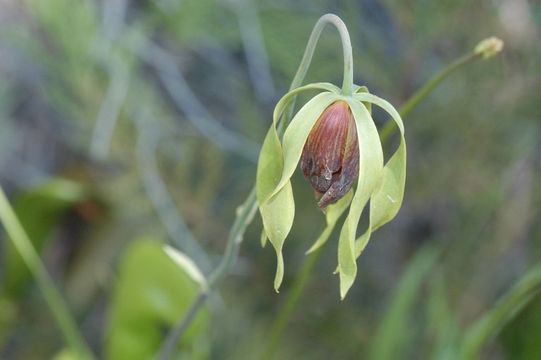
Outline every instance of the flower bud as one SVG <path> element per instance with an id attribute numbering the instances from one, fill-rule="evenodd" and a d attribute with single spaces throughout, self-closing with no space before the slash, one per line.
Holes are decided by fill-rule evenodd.
<path id="1" fill-rule="evenodd" d="M 320 116 L 311 131 L 304 146 L 301 158 L 301 170 L 316 192 L 316 198 L 319 198 L 318 206 L 322 209 L 336 202 L 348 192 L 359 175 L 359 148 L 355 121 L 348 104 L 344 101 L 336 101 L 327 107 Z"/>
<path id="2" fill-rule="evenodd" d="M 504 45 L 502 40 L 498 38 L 494 37 L 490 37 L 483 40 L 475 47 L 474 52 L 480 55 L 485 59 L 491 58 L 497 54 L 502 51 Z"/>

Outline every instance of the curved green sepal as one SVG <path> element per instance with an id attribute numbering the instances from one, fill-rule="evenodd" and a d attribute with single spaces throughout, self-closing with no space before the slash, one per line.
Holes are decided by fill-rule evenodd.
<path id="1" fill-rule="evenodd" d="M 269 240 L 275 249 L 277 257 L 277 267 L 274 286 L 277 292 L 282 280 L 284 271 L 284 267 L 282 253 L 282 249 L 284 241 L 290 230 L 293 222 L 295 210 L 292 189 L 289 181 L 279 192 L 264 203 L 260 205 L 260 209 L 266 234 Z"/>
<path id="2" fill-rule="evenodd" d="M 403 200 L 406 171 L 406 145 L 404 135 L 404 128 L 403 123 L 399 114 L 390 103 L 374 95 L 366 93 L 354 95 L 356 100 L 372 103 L 384 109 L 393 119 L 397 124 L 400 131 L 400 145 L 384 167 L 381 183 L 372 196 L 370 203 L 370 220 L 369 229 L 360 237 L 356 241 L 356 256 L 359 257 L 368 242 L 371 233 L 394 218 L 400 209 Z"/>
<path id="3" fill-rule="evenodd" d="M 294 117 L 284 133 L 283 142 L 283 153 L 284 159 L 282 176 L 280 181 L 274 190 L 273 194 L 277 193 L 289 180 L 297 167 L 305 143 L 311 130 L 325 109 L 333 102 L 343 98 L 336 94 L 328 92 L 324 92 L 315 96 L 300 109 Z"/>
<path id="4" fill-rule="evenodd" d="M 318 249 L 325 244 L 328 239 L 333 231 L 337 221 L 347 208 L 349 205 L 353 196 L 353 190 L 350 190 L 344 197 L 334 204 L 329 205 L 326 209 L 326 226 L 324 230 L 318 238 L 306 253 L 307 254 L 311 253 Z"/>
<path id="5" fill-rule="evenodd" d="M 383 168 L 383 153 L 378 133 L 376 127 L 368 110 L 362 103 L 351 99 L 346 99 L 349 105 L 355 120 L 359 143 L 360 156 L 358 185 L 352 200 L 348 216 L 345 221 L 340 234 L 338 253 L 338 267 L 340 278 L 340 290 L 341 298 L 343 299 L 352 285 L 356 276 L 357 268 L 356 264 L 355 241 L 357 228 L 362 212 L 368 201 L 380 182 Z"/>
<path id="6" fill-rule="evenodd" d="M 313 90 L 320 90 L 336 94 L 340 94 L 340 89 L 333 84 L 324 82 L 320 82 L 318 83 L 313 83 L 298 87 L 290 91 L 283 96 L 277 103 L 273 112 L 273 124 L 276 128 L 278 126 L 278 122 L 283 114 L 289 107 L 294 105 L 294 101 L 301 92 Z"/>

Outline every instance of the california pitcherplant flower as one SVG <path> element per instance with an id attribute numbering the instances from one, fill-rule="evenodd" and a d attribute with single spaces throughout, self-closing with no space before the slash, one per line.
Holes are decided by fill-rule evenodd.
<path id="1" fill-rule="evenodd" d="M 282 281 L 284 268 L 282 253 L 283 244 L 293 224 L 295 205 L 290 179 L 299 163 L 303 174 L 315 190 L 319 206 L 325 213 L 327 226 L 308 252 L 316 250 L 326 242 L 340 216 L 349 208 L 349 212 L 341 229 L 338 247 L 338 266 L 337 271 L 340 275 L 340 292 L 343 299 L 353 283 L 357 270 L 356 261 L 367 244 L 372 232 L 392 219 L 397 213 L 401 205 L 404 191 L 406 167 L 406 149 L 403 124 L 399 114 L 390 103 L 368 92 L 368 88 L 353 85 L 350 55 L 349 38 L 344 44 L 344 36 L 348 34 L 344 27 L 341 31 L 345 57 L 344 85 L 341 89 L 331 83 L 315 83 L 295 88 L 280 99 L 274 110 L 273 123 L 264 141 L 258 162 L 256 188 L 258 204 L 264 227 L 262 237 L 263 245 L 269 239 L 275 249 L 278 263 L 274 286 L 277 291 Z M 379 106 L 387 112 L 396 123 L 400 131 L 400 145 L 385 165 L 379 134 L 371 115 L 371 104 Z M 320 92 L 305 104 L 294 116 L 289 124 L 280 124 L 298 94 L 307 90 Z M 370 202 L 369 226 L 360 237 L 356 237 L 358 225 L 364 208 Z M 287 126 L 281 138 L 281 128 Z"/>

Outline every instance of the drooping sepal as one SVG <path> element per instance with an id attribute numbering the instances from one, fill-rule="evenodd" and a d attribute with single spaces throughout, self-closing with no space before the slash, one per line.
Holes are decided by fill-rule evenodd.
<path id="1" fill-rule="evenodd" d="M 366 93 L 360 93 L 355 95 L 355 99 L 364 102 L 372 103 L 380 107 L 386 111 L 396 123 L 400 132 L 400 144 L 395 152 L 384 166 L 381 183 L 374 193 L 370 201 L 370 211 L 369 226 L 365 233 L 358 238 L 355 245 L 356 257 L 359 257 L 369 241 L 372 232 L 393 219 L 399 211 L 403 200 L 406 174 L 406 144 L 404 136 L 404 126 L 401 118 L 398 112 L 390 103 L 372 94 Z"/>
<path id="2" fill-rule="evenodd" d="M 356 234 L 358 225 L 362 212 L 370 198 L 380 182 L 383 169 L 383 153 L 378 133 L 370 113 L 362 102 L 351 99 L 347 99 L 353 114 L 356 125 L 360 152 L 359 167 L 359 176 L 356 190 L 351 203 L 349 213 L 345 220 L 340 234 L 338 252 L 338 268 L 340 279 L 340 290 L 341 298 L 343 299 L 352 285 L 356 276 L 357 271 L 355 245 Z"/>

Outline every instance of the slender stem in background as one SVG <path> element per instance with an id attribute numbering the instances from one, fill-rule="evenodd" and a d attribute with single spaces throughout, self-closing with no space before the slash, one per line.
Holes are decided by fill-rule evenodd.
<path id="1" fill-rule="evenodd" d="M 197 313 L 199 309 L 204 303 L 208 296 L 208 292 L 206 291 L 198 294 L 197 298 L 195 300 L 191 305 L 186 314 L 182 320 L 168 335 L 165 341 L 161 347 L 158 357 L 157 356 L 158 360 L 164 360 L 169 359 L 171 354 L 174 353 L 175 348 L 178 340 L 181 336 L 187 329 Z"/>
<path id="2" fill-rule="evenodd" d="M 325 14 L 318 20 L 313 29 L 309 39 L 300 65 L 291 84 L 290 91 L 300 86 L 302 83 L 305 77 L 309 67 L 318 41 L 325 25 L 330 24 L 334 25 L 338 31 L 342 42 L 344 62 L 344 67 L 342 91 L 346 95 L 351 95 L 353 84 L 353 62 L 351 42 L 347 28 L 343 21 L 337 16 L 333 14 Z"/>
<path id="3" fill-rule="evenodd" d="M 156 137 L 152 134 L 153 127 L 149 124 L 145 123 L 143 118 L 153 118 L 149 111 L 144 108 L 133 116 L 141 117 L 138 123 L 138 139 L 136 147 L 136 155 L 139 173 L 145 190 L 160 220 L 163 224 L 170 238 L 176 247 L 195 260 L 198 265 L 207 273 L 212 267 L 211 262 L 208 256 L 188 227 L 182 215 L 178 210 L 170 195 L 166 185 L 161 176 L 155 158 L 155 150 L 157 141 Z"/>
<path id="4" fill-rule="evenodd" d="M 218 284 L 228 272 L 237 259 L 240 245 L 245 231 L 247 227 L 252 221 L 257 209 L 256 196 L 256 191 L 254 187 L 245 201 L 237 210 L 237 216 L 229 234 L 225 251 L 217 268 L 209 275 L 208 282 L 208 289 L 201 290 L 189 309 L 178 324 L 169 332 L 159 351 L 159 360 L 166 360 L 171 358 L 178 342 L 185 331 L 186 331 L 194 317 L 207 300 L 209 294 Z"/>
<path id="5" fill-rule="evenodd" d="M 2 188 L 0 186 L 0 220 L 3 224 L 10 239 L 34 277 L 62 333 L 67 344 L 75 354 L 79 355 L 80 359 L 92 359 L 94 358 L 81 334 L 75 321 L 69 312 L 68 307 L 47 271 L 26 233 L 13 210 Z"/>
<path id="6" fill-rule="evenodd" d="M 107 156 L 111 143 L 113 133 L 117 123 L 121 107 L 124 102 L 128 92 L 130 76 L 129 64 L 121 57 L 119 53 L 113 51 L 113 43 L 117 38 L 123 29 L 127 8 L 127 0 L 109 0 L 104 3 L 102 15 L 102 29 L 103 35 L 99 39 L 97 50 L 98 55 L 103 62 L 106 69 L 109 75 L 110 81 L 109 85 L 99 110 L 94 127 L 90 145 L 90 154 L 93 159 L 104 160 Z"/>
<path id="7" fill-rule="evenodd" d="M 110 61 L 109 69 L 110 77 L 110 83 L 98 113 L 92 135 L 90 146 L 90 154 L 94 159 L 103 160 L 106 158 L 110 148 L 113 134 L 120 112 L 121 107 L 125 100 L 128 92 L 130 76 L 126 63 L 118 56 L 114 56 Z"/>
<path id="8" fill-rule="evenodd" d="M 483 344 L 493 336 L 509 321 L 527 305 L 531 299 L 541 292 L 541 266 L 537 266 L 529 271 L 509 292 L 500 299 L 498 303 L 487 312 L 484 316 L 469 327 L 464 334 L 460 349 L 460 354 L 459 359 L 463 360 L 478 359 L 480 350 Z"/>
<path id="9" fill-rule="evenodd" d="M 221 148 L 235 153 L 252 162 L 256 162 L 259 149 L 259 145 L 244 136 L 226 128 L 210 113 L 194 92 L 178 68 L 175 59 L 159 46 L 153 43 L 142 34 L 137 34 L 132 42 L 127 44 L 133 52 L 137 53 L 143 60 L 155 69 L 160 80 L 174 104 L 180 112 L 185 114 L 188 120 L 195 127 L 206 137 L 212 141 Z"/>
<path id="10" fill-rule="evenodd" d="M 210 275 L 208 281 L 211 288 L 217 285 L 218 283 L 228 272 L 237 259 L 240 245 L 243 239 L 244 233 L 247 227 L 252 221 L 255 215 L 257 209 L 256 194 L 256 190 L 254 185 L 245 201 L 237 210 L 237 216 L 229 234 L 225 251 L 218 266 Z"/>
<path id="11" fill-rule="evenodd" d="M 481 54 L 475 52 L 471 52 L 460 57 L 433 77 L 422 87 L 417 91 L 401 106 L 400 111 L 401 117 L 407 117 L 412 110 L 423 100 L 444 80 L 455 71 L 471 62 L 482 58 Z M 380 137 L 382 142 L 388 141 L 389 138 L 396 129 L 395 121 L 387 121 L 380 133 Z"/>
<path id="12" fill-rule="evenodd" d="M 261 103 L 268 104 L 273 98 L 275 94 L 275 90 L 266 49 L 264 43 L 261 25 L 258 12 L 252 0 L 242 0 L 233 2 L 232 6 L 236 15 L 248 67 L 248 71 L 256 96 Z"/>

